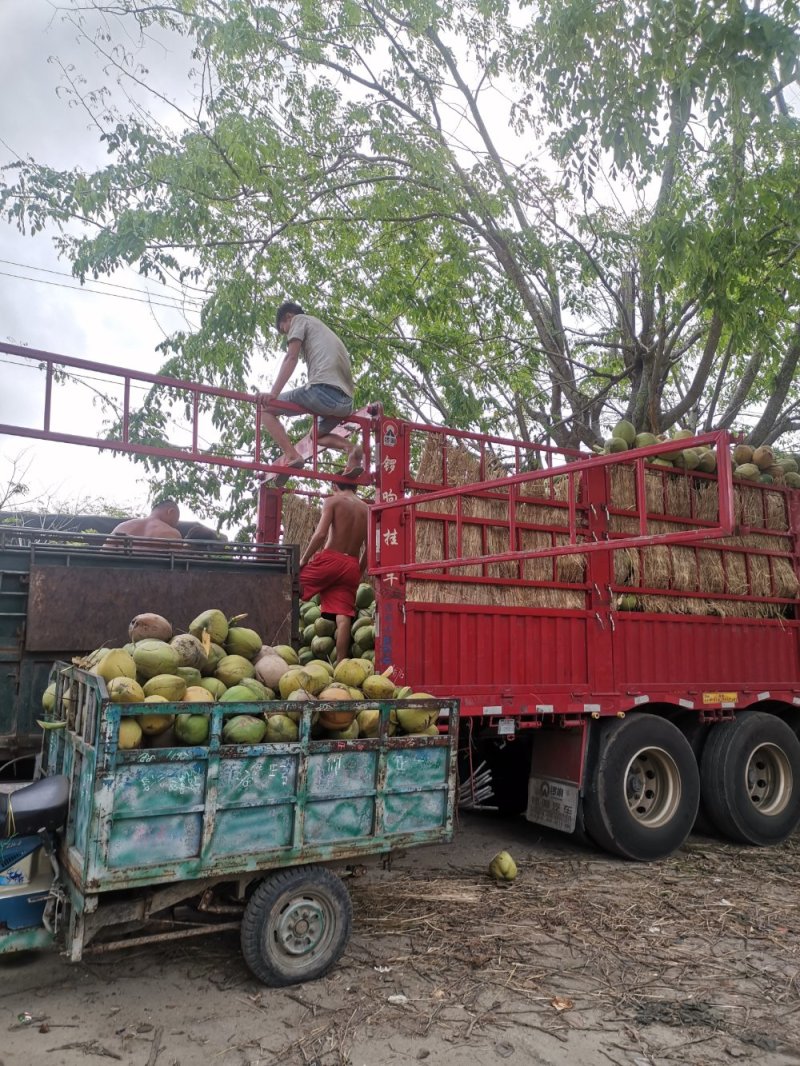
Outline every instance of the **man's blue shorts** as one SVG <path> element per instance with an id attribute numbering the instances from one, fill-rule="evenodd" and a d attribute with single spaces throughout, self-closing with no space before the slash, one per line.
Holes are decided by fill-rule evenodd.
<path id="1" fill-rule="evenodd" d="M 327 434 L 347 416 L 353 412 L 353 399 L 337 387 L 327 384 L 313 384 L 282 392 L 277 398 L 282 401 L 294 403 L 319 416 L 317 431 L 320 436 Z M 287 415 L 287 417 L 299 417 L 299 415 Z"/>

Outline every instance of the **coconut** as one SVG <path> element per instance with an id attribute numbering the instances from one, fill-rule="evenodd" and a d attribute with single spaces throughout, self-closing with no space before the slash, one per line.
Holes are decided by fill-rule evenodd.
<path id="1" fill-rule="evenodd" d="M 226 690 L 219 699 L 219 702 L 258 702 L 259 698 L 257 694 L 250 689 L 242 685 L 234 685 Z"/>
<path id="2" fill-rule="evenodd" d="M 173 633 L 172 624 L 161 615 L 150 613 L 143 613 L 133 618 L 128 627 L 128 634 L 131 641 L 135 643 L 145 639 L 153 639 L 163 641 L 169 641 Z"/>
<path id="3" fill-rule="evenodd" d="M 400 727 L 405 733 L 414 734 L 423 732 L 438 716 L 438 708 L 432 711 L 416 707 L 398 707 L 396 711 L 396 718 Z"/>
<path id="4" fill-rule="evenodd" d="M 291 702 L 308 702 L 306 701 L 318 702 L 316 696 L 302 688 L 296 688 L 285 698 Z"/>
<path id="5" fill-rule="evenodd" d="M 335 680 L 349 686 L 360 688 L 366 678 L 372 671 L 370 664 L 365 664 L 361 659 L 349 659 L 344 659 L 336 665 L 333 676 Z"/>
<path id="6" fill-rule="evenodd" d="M 42 696 L 42 707 L 46 714 L 52 713 L 55 707 L 56 691 L 56 683 L 52 682 L 45 689 Z"/>
<path id="7" fill-rule="evenodd" d="M 716 454 L 710 450 L 705 450 L 699 457 L 697 467 L 698 470 L 706 473 L 713 473 L 716 469 Z"/>
<path id="8" fill-rule="evenodd" d="M 357 713 L 356 719 L 358 723 L 360 737 L 373 738 L 378 736 L 380 723 L 380 711 L 375 708 L 365 708 Z"/>
<path id="9" fill-rule="evenodd" d="M 225 684 L 217 678 L 213 677 L 203 677 L 200 681 L 197 687 L 205 689 L 212 695 L 215 700 L 219 700 L 222 695 L 227 691 Z"/>
<path id="10" fill-rule="evenodd" d="M 497 880 L 508 881 L 513 881 L 516 877 L 518 872 L 517 867 L 513 859 L 507 851 L 501 851 L 494 856 L 489 865 L 489 874 Z"/>
<path id="11" fill-rule="evenodd" d="M 176 717 L 174 725 L 175 736 L 181 743 L 191 745 L 200 745 L 205 743 L 208 738 L 210 725 L 208 716 L 200 714 L 180 714 Z"/>
<path id="12" fill-rule="evenodd" d="M 219 663 L 215 672 L 216 677 L 229 687 L 237 684 L 244 678 L 252 678 L 255 674 L 255 668 L 249 660 L 239 655 L 226 655 Z"/>
<path id="13" fill-rule="evenodd" d="M 324 637 L 330 637 L 335 633 L 336 627 L 335 621 L 324 617 L 319 617 L 313 624 L 314 631 L 317 636 Z"/>
<path id="14" fill-rule="evenodd" d="M 125 750 L 138 748 L 142 739 L 142 730 L 137 720 L 133 718 L 122 718 L 120 722 L 118 742 L 118 748 Z"/>
<path id="15" fill-rule="evenodd" d="M 317 619 L 321 617 L 321 612 L 320 607 L 314 604 L 308 604 L 306 610 L 303 614 L 303 620 L 306 625 L 314 623 Z"/>
<path id="16" fill-rule="evenodd" d="M 311 641 L 310 648 L 312 652 L 315 656 L 329 655 L 335 649 L 335 642 L 333 638 L 328 636 L 314 636 Z"/>
<path id="17" fill-rule="evenodd" d="M 374 674 L 364 679 L 362 686 L 363 695 L 370 699 L 392 699 L 394 696 L 394 685 L 389 678 L 381 674 Z"/>
<path id="18" fill-rule="evenodd" d="M 624 439 L 612 436 L 605 442 L 604 451 L 609 454 L 622 452 L 628 450 L 628 444 Z"/>
<path id="19" fill-rule="evenodd" d="M 617 609 L 627 611 L 635 610 L 638 605 L 638 600 L 635 594 L 622 594 L 617 601 Z"/>
<path id="20" fill-rule="evenodd" d="M 138 719 L 142 732 L 147 736 L 153 736 L 161 734 L 173 724 L 175 715 L 153 714 L 149 715 L 143 715 Z M 149 699 L 154 699 L 157 697 L 152 697 Z"/>
<path id="21" fill-rule="evenodd" d="M 279 690 L 281 698 L 285 700 L 289 699 L 296 690 L 302 690 L 311 695 L 310 691 L 305 688 L 304 680 L 310 680 L 302 668 L 298 666 L 297 668 L 288 670 L 280 679 L 279 684 Z"/>
<path id="22" fill-rule="evenodd" d="M 644 432 L 637 434 L 634 440 L 634 447 L 639 448 L 648 447 L 659 443 L 658 439 L 654 434 L 647 432 Z"/>
<path id="23" fill-rule="evenodd" d="M 316 635 L 316 629 L 314 624 L 309 624 L 304 627 L 302 634 L 302 640 L 305 645 L 309 645 Z"/>
<path id="24" fill-rule="evenodd" d="M 206 657 L 206 663 L 201 668 L 201 673 L 205 676 L 212 676 L 220 662 L 226 655 L 225 649 L 220 645 L 212 642 Z"/>
<path id="25" fill-rule="evenodd" d="M 281 657 L 289 665 L 299 665 L 298 655 L 292 647 L 285 645 L 277 645 L 273 647 L 273 651 Z"/>
<path id="26" fill-rule="evenodd" d="M 324 716 L 321 716 L 321 722 L 324 726 L 326 735 L 329 739 L 336 740 L 353 740 L 358 738 L 359 734 L 358 722 L 354 719 L 347 725 L 339 729 L 333 729 L 325 725 Z"/>
<path id="27" fill-rule="evenodd" d="M 693 449 L 687 448 L 675 454 L 673 458 L 674 465 L 678 467 L 690 470 L 696 469 L 699 463 L 700 457 L 698 453 Z"/>
<path id="28" fill-rule="evenodd" d="M 161 674 L 175 673 L 179 663 L 177 651 L 169 644 L 157 639 L 144 639 L 137 642 L 133 657 L 138 675 L 142 676 L 147 680 Z"/>
<path id="29" fill-rule="evenodd" d="M 91 671 L 111 649 L 103 647 L 95 650 L 84 656 L 77 656 L 72 659 L 73 664 L 84 670 Z M 122 650 L 132 654 L 133 645 L 126 645 Z"/>
<path id="30" fill-rule="evenodd" d="M 263 719 L 244 714 L 231 717 L 224 725 L 222 733 L 222 742 L 228 744 L 257 744 L 261 742 L 267 730 L 267 724 Z"/>
<path id="31" fill-rule="evenodd" d="M 393 698 L 396 700 L 407 699 L 411 694 L 413 690 L 410 686 L 403 686 L 395 689 Z"/>
<path id="32" fill-rule="evenodd" d="M 732 454 L 733 461 L 736 466 L 752 463 L 753 459 L 754 450 L 751 446 L 744 444 L 737 444 L 734 448 Z"/>
<path id="33" fill-rule="evenodd" d="M 228 631 L 227 637 L 225 641 L 225 648 L 229 655 L 239 655 L 249 660 L 254 658 L 260 651 L 263 645 L 262 639 L 256 631 L 245 627 L 231 626 Z"/>
<path id="34" fill-rule="evenodd" d="M 245 687 L 255 694 L 258 699 L 262 701 L 267 701 L 275 699 L 275 692 L 263 684 L 258 680 L 254 678 L 244 678 L 239 683 L 239 687 Z"/>
<path id="35" fill-rule="evenodd" d="M 800 488 L 800 474 L 795 472 L 790 471 L 785 474 L 785 484 L 789 487 L 795 489 Z"/>
<path id="36" fill-rule="evenodd" d="M 297 740 L 299 733 L 298 724 L 286 715 L 274 713 L 268 716 L 265 723 L 266 727 L 264 741 L 272 743 L 291 742 Z"/>
<path id="37" fill-rule="evenodd" d="M 347 728 L 355 720 L 355 710 L 338 710 L 328 707 L 321 710 L 319 720 L 322 726 L 327 729 L 340 730 Z M 325 702 L 351 701 L 351 695 L 348 690 L 335 687 L 328 687 L 319 694 L 320 703 Z"/>
<path id="38" fill-rule="evenodd" d="M 135 680 L 137 670 L 137 666 L 133 658 L 122 649 L 110 649 L 96 664 L 91 671 L 95 676 L 102 677 L 107 683 L 118 677 L 127 677 Z"/>
<path id="39" fill-rule="evenodd" d="M 206 689 L 199 686 L 191 686 L 186 689 L 182 702 L 198 703 L 215 702 L 214 696 Z"/>
<path id="40" fill-rule="evenodd" d="M 374 602 L 375 598 L 374 591 L 370 583 L 364 582 L 358 585 L 355 600 L 355 604 L 358 609 L 364 609 L 368 607 Z"/>
<path id="41" fill-rule="evenodd" d="M 158 674 L 147 681 L 143 686 L 143 690 L 146 697 L 157 695 L 161 696 L 168 701 L 179 701 L 183 699 L 187 686 L 185 680 L 175 674 Z"/>
<path id="42" fill-rule="evenodd" d="M 270 648 L 262 648 L 260 656 L 254 666 L 255 675 L 259 681 L 267 687 L 277 691 L 280 685 L 281 678 L 291 669 L 282 657 L 278 655 Z"/>
<path id="43" fill-rule="evenodd" d="M 630 422 L 626 420 L 621 420 L 616 424 L 612 430 L 612 438 L 618 438 L 623 440 L 627 446 L 633 446 L 636 436 L 636 430 L 634 425 Z"/>
<path id="44" fill-rule="evenodd" d="M 112 703 L 122 704 L 139 703 L 144 702 L 145 695 L 139 684 L 133 679 L 126 677 L 117 677 L 108 682 L 107 687 L 109 699 Z"/>
<path id="45" fill-rule="evenodd" d="M 762 446 L 754 450 L 752 457 L 752 462 L 763 472 L 767 470 L 774 462 L 774 454 L 771 448 L 766 446 Z"/>
<path id="46" fill-rule="evenodd" d="M 200 685 L 202 678 L 201 672 L 197 668 L 191 667 L 181 666 L 176 668 L 175 675 L 183 680 L 187 687 Z"/>
<path id="47" fill-rule="evenodd" d="M 757 480 L 760 473 L 759 468 L 753 463 L 748 463 L 737 466 L 734 470 L 734 477 L 747 480 Z"/>
<path id="48" fill-rule="evenodd" d="M 798 473 L 798 465 L 795 459 L 788 457 L 782 457 L 776 460 L 783 470 L 784 474 L 789 473 Z"/>
<path id="49" fill-rule="evenodd" d="M 299 650 L 298 655 L 299 664 L 303 666 L 310 662 L 315 660 L 314 654 L 309 647 L 304 647 Z"/>
<path id="50" fill-rule="evenodd" d="M 189 667 L 199 670 L 206 664 L 207 658 L 201 642 L 191 634 L 187 633 L 173 637 L 169 644 L 178 652 L 179 659 L 178 666 Z"/>
<path id="51" fill-rule="evenodd" d="M 675 440 L 688 439 L 692 438 L 694 435 L 692 431 L 687 429 L 679 429 L 672 432 L 671 439 Z"/>
<path id="52" fill-rule="evenodd" d="M 330 661 L 321 659 L 311 659 L 307 665 L 312 665 L 322 667 L 328 674 L 331 679 L 333 676 L 334 668 Z"/>
<path id="53" fill-rule="evenodd" d="M 160 695 L 155 694 L 148 696 L 146 694 L 143 703 L 166 703 L 171 702 L 164 697 Z"/>
<path id="54" fill-rule="evenodd" d="M 360 647 L 364 650 L 368 650 L 374 648 L 375 640 L 375 629 L 373 625 L 363 627 L 363 628 L 358 631 L 357 642 Z"/>
<path id="55" fill-rule="evenodd" d="M 189 632 L 202 642 L 203 634 L 207 633 L 212 643 L 223 645 L 228 635 L 228 622 L 224 613 L 217 609 L 209 609 L 197 616 L 189 625 Z"/>

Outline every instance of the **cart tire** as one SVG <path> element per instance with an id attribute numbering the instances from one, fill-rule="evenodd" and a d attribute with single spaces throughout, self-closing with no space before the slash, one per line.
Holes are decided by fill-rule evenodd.
<path id="1" fill-rule="evenodd" d="M 788 724 L 772 714 L 752 711 L 739 714 L 734 720 L 714 725 L 704 748 L 701 766 L 702 795 L 708 815 L 719 832 L 737 842 L 759 846 L 768 846 L 784 841 L 800 824 L 800 741 Z"/>
<path id="2" fill-rule="evenodd" d="M 697 812 L 700 794 L 699 772 L 691 747 L 679 729 L 667 720 L 648 713 L 640 713 L 602 723 L 597 755 L 589 772 L 584 799 L 585 826 L 589 836 L 601 847 L 610 852 L 635 861 L 652 861 L 668 856 L 683 844 L 691 831 Z"/>
<path id="3" fill-rule="evenodd" d="M 320 978 L 340 958 L 349 940 L 352 923 L 352 908 L 349 894 L 341 879 L 322 866 L 305 866 L 285 869 L 269 875 L 260 883 L 247 904 L 241 927 L 241 943 L 244 959 L 252 973 L 264 984 L 274 987 L 291 985 Z"/>

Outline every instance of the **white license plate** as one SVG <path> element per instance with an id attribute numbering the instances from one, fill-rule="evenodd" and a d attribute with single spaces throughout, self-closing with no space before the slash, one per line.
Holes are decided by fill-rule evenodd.
<path id="1" fill-rule="evenodd" d="M 578 787 L 573 783 L 560 780 L 537 777 L 531 777 L 529 781 L 528 802 L 526 816 L 529 821 L 570 833 L 575 830 L 579 793 Z"/>

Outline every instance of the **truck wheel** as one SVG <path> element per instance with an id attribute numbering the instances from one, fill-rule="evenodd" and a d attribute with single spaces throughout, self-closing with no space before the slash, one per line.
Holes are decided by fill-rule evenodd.
<path id="1" fill-rule="evenodd" d="M 698 713 L 691 711 L 681 713 L 670 719 L 683 734 L 692 749 L 699 771 L 703 750 L 711 727 L 706 724 L 701 724 Z M 693 829 L 697 833 L 705 835 L 714 835 L 715 827 L 706 812 L 702 798 L 702 787 L 701 790 L 701 797 Z"/>
<path id="2" fill-rule="evenodd" d="M 701 766 L 702 795 L 707 812 L 716 828 L 731 839 L 742 843 L 763 846 L 779 843 L 787 838 L 800 823 L 800 741 L 787 723 L 772 715 L 761 712 L 744 712 L 731 721 L 718 724 L 712 728 L 704 749 Z"/>
<path id="3" fill-rule="evenodd" d="M 584 799 L 585 824 L 590 837 L 601 847 L 612 853 L 638 861 L 649 861 L 665 857 L 681 846 L 690 833 L 697 813 L 700 791 L 698 768 L 690 745 L 677 727 L 665 719 L 646 713 L 640 713 L 602 723 L 597 756 L 587 782 Z"/>
<path id="4" fill-rule="evenodd" d="M 339 959 L 349 939 L 352 921 L 352 909 L 349 895 L 342 881 L 328 870 L 318 866 L 306 866 L 281 870 L 266 877 L 259 885 L 247 904 L 241 927 L 241 943 L 244 959 L 252 973 L 267 986 L 281 987 L 319 978 Z"/>

